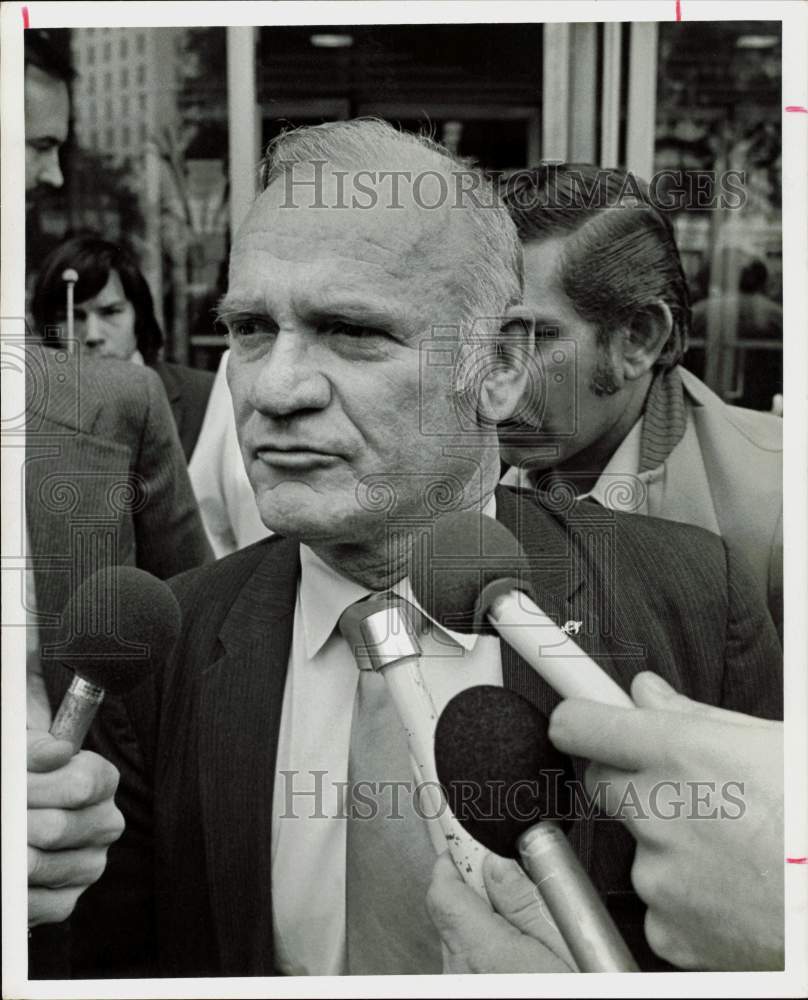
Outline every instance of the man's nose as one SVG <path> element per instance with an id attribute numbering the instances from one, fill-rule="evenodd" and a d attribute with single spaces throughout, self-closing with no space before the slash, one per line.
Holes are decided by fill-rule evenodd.
<path id="1" fill-rule="evenodd" d="M 105 338 L 103 330 L 103 325 L 98 316 L 91 312 L 87 316 L 85 327 L 84 345 L 89 349 L 101 350 L 105 343 Z"/>
<path id="2" fill-rule="evenodd" d="M 259 367 L 251 387 L 251 402 L 255 409 L 268 416 L 280 418 L 304 411 L 325 409 L 331 398 L 331 385 L 317 364 L 318 349 L 315 338 L 293 332 L 280 332 L 269 352 L 258 363 Z"/>
<path id="3" fill-rule="evenodd" d="M 64 180 L 60 165 L 58 149 L 54 149 L 42 154 L 42 160 L 38 174 L 38 178 L 39 183 L 46 184 L 55 188 L 62 188 Z"/>

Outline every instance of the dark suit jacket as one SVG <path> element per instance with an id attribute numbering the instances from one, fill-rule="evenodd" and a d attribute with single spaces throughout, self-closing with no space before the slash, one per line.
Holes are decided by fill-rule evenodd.
<path id="1" fill-rule="evenodd" d="M 72 593 L 100 564 L 135 565 L 159 577 L 168 578 L 212 559 L 168 403 L 158 377 L 146 368 L 107 359 L 70 358 L 66 352 L 33 343 L 26 347 L 26 520 L 32 554 L 43 673 L 52 707 L 57 707 L 73 675 L 46 653 L 59 631 L 62 611 Z M 67 927 L 37 927 L 32 939 L 30 976 L 50 978 L 65 975 L 61 954 Z M 106 732 L 114 731 L 124 747 L 134 741 L 122 706 L 108 697 L 84 745 L 95 750 L 95 735 L 102 721 Z"/>
<path id="2" fill-rule="evenodd" d="M 34 575 L 42 645 L 46 644 L 58 628 L 59 616 L 73 590 L 98 566 L 91 556 L 91 540 L 99 546 L 99 558 L 114 565 L 134 564 L 163 580 L 204 563 L 212 557 L 166 399 L 158 378 L 146 368 L 107 359 L 70 358 L 62 351 L 33 344 L 27 348 L 26 409 L 26 516 L 34 563 Z"/>
<path id="3" fill-rule="evenodd" d="M 151 366 L 161 379 L 171 407 L 186 461 L 190 460 L 200 432 L 215 375 L 211 372 L 168 362 L 160 361 Z"/>
<path id="4" fill-rule="evenodd" d="M 182 634 L 167 669 L 154 685 L 143 685 L 127 705 L 139 742 L 119 764 L 123 774 L 119 803 L 136 835 L 128 853 L 113 846 L 107 875 L 83 897 L 78 906 L 102 956 L 109 953 L 125 915 L 116 886 L 119 876 L 135 874 L 143 899 L 131 909 L 154 917 L 154 952 L 130 955 L 122 973 L 85 953 L 82 974 L 241 975 L 273 974 L 270 843 L 276 749 L 299 574 L 298 543 L 275 536 L 171 582 L 184 613 Z M 767 717 L 780 717 L 782 708 L 781 652 L 772 622 L 747 573 L 717 536 L 683 525 L 613 513 L 585 501 L 566 513 L 550 514 L 508 490 L 498 490 L 498 518 L 517 534 L 529 556 L 539 604 L 560 624 L 572 619 L 585 623 L 576 640 L 626 689 L 636 672 L 652 668 L 682 692 L 698 700 Z M 643 968 L 663 967 L 643 943 L 642 912 L 629 881 L 634 841 L 613 821 L 581 821 L 572 839 L 600 891 L 605 895 Z M 547 712 L 559 699 L 524 661 L 502 644 L 503 682 Z M 117 914 L 118 927 L 93 917 L 93 910 L 106 896 L 109 915 Z M 125 927 L 126 940 L 146 943 L 148 934 Z"/>

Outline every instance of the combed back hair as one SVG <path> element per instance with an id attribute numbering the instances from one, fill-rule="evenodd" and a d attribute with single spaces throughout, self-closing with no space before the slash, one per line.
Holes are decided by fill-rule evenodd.
<path id="1" fill-rule="evenodd" d="M 446 177 L 451 210 L 463 211 L 471 231 L 461 281 L 464 314 L 459 319 L 462 333 L 466 333 L 475 320 L 502 316 L 509 307 L 521 300 L 521 249 L 514 225 L 490 181 L 469 163 L 457 157 L 429 136 L 402 131 L 378 118 L 360 118 L 286 130 L 270 142 L 260 168 L 260 189 L 265 189 L 296 164 L 324 162 L 328 168 L 370 170 L 382 163 L 385 170 L 416 168 L 419 164 Z M 475 185 L 473 195 L 463 189 L 463 180 L 469 180 L 471 174 Z"/>
<path id="2" fill-rule="evenodd" d="M 628 172 L 585 164 L 547 164 L 511 175 L 505 187 L 505 200 L 523 243 L 561 237 L 565 239 L 559 260 L 561 286 L 581 317 L 596 326 L 600 343 L 606 345 L 614 332 L 659 300 L 667 303 L 673 318 L 672 330 L 655 364 L 659 369 L 676 366 L 686 350 L 691 320 L 689 293 L 670 219 L 651 202 L 645 182 Z"/>
<path id="3" fill-rule="evenodd" d="M 49 76 L 70 85 L 76 75 L 71 65 L 69 54 L 69 42 L 68 33 L 63 29 L 27 29 L 23 32 L 24 44 L 24 67 L 34 66 Z"/>
<path id="4" fill-rule="evenodd" d="M 94 297 L 104 288 L 112 272 L 117 272 L 126 298 L 133 305 L 135 316 L 135 336 L 138 349 L 147 365 L 153 365 L 158 359 L 163 342 L 163 334 L 155 315 L 152 295 L 133 252 L 123 245 L 110 242 L 93 233 L 73 235 L 55 247 L 46 257 L 34 285 L 31 304 L 31 313 L 37 332 L 45 344 L 55 347 L 64 346 L 61 334 L 64 327 L 66 286 L 61 274 L 68 268 L 74 269 L 79 277 L 74 289 L 74 300 L 77 306 Z"/>

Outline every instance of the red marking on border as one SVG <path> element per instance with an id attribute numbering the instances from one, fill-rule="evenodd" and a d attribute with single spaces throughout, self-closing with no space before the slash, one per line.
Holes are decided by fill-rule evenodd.
<path id="1" fill-rule="evenodd" d="M 790 864 L 808 864 L 808 857 L 804 857 L 794 858 L 786 857 L 786 862 Z"/>
<path id="2" fill-rule="evenodd" d="M 681 0 L 676 0 L 675 7 L 675 20 L 678 22 L 682 20 L 681 4 Z"/>
<path id="3" fill-rule="evenodd" d="M 24 30 L 30 28 L 29 14 L 28 7 L 23 5 L 22 9 L 22 13 L 23 25 Z"/>
<path id="4" fill-rule="evenodd" d="M 795 106 L 791 105 L 789 106 L 785 106 L 785 111 L 793 113 L 804 113 L 808 114 L 808 108 L 801 106 Z"/>

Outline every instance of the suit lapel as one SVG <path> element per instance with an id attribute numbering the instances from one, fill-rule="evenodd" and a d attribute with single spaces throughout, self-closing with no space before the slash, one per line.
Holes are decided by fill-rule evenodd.
<path id="1" fill-rule="evenodd" d="M 642 647 L 631 643 L 622 626 L 616 585 L 617 524 L 612 512 L 593 504 L 575 504 L 567 510 L 548 513 L 528 495 L 500 488 L 497 492 L 497 518 L 516 534 L 530 559 L 530 575 L 537 604 L 560 628 L 570 622 L 581 623 L 580 631 L 572 637 L 579 647 L 596 662 L 627 691 L 632 677 L 643 668 Z M 548 717 L 561 698 L 504 640 L 500 642 L 504 686 L 519 693 Z M 592 820 L 573 824 L 569 839 L 585 867 L 590 868 L 594 830 Z M 574 775 L 582 787 L 587 761 L 573 757 Z M 569 669 L 576 669 L 572 660 Z"/>
<path id="2" fill-rule="evenodd" d="M 199 693 L 199 736 L 200 794 L 210 892 L 223 974 L 267 974 L 272 972 L 271 837 L 275 763 L 288 659 L 290 651 L 299 568 L 298 543 L 283 539 L 269 546 L 267 554 L 239 593 L 220 629 L 219 637 L 226 653 L 202 675 Z"/>

